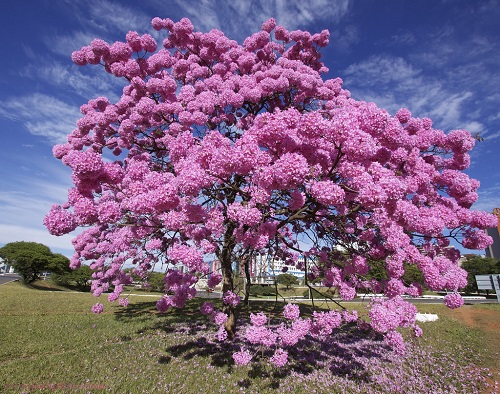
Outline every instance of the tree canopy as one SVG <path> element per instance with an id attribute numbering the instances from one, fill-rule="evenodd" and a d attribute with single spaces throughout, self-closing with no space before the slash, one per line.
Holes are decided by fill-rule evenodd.
<path id="1" fill-rule="evenodd" d="M 288 290 L 291 286 L 299 284 L 299 280 L 298 279 L 295 275 L 287 273 L 282 273 L 284 274 L 279 274 L 276 278 L 277 283 L 285 286 Z"/>
<path id="2" fill-rule="evenodd" d="M 55 254 L 51 252 L 50 248 L 40 243 L 20 241 L 6 244 L 0 250 L 0 257 L 14 267 L 15 271 L 22 276 L 24 283 L 29 284 L 40 278 L 40 275 L 45 271 L 60 273 L 65 271 L 69 271 L 69 259 L 61 254 Z"/>
<path id="3" fill-rule="evenodd" d="M 452 308 L 464 303 L 456 290 L 466 285 L 466 272 L 457 265 L 460 253 L 449 245 L 453 239 L 467 248 L 482 249 L 491 242 L 484 230 L 497 224 L 496 216 L 469 209 L 476 199 L 479 183 L 463 172 L 470 164 L 469 152 L 476 141 L 465 129 L 447 133 L 433 127 L 431 119 L 414 117 L 407 108 L 393 115 L 371 103 L 353 99 L 340 78 L 322 79 L 329 69 L 321 62 L 321 50 L 329 43 L 329 32 L 288 31 L 271 19 L 240 45 L 216 29 L 206 33 L 196 31 L 189 20 L 152 19 L 153 28 L 166 34 L 160 49 L 152 35 L 130 31 L 123 42 L 108 43 L 98 38 L 71 55 L 76 65 L 100 64 L 106 72 L 126 82 L 121 98 L 115 103 L 104 97 L 94 98 L 80 108 L 83 115 L 63 145 L 54 146 L 53 155 L 72 170 L 73 185 L 64 204 L 54 205 L 43 221 L 52 234 L 63 235 L 80 226 L 87 228 L 74 239 L 75 254 L 71 261 L 72 268 L 88 260 L 95 272 L 92 290 L 96 296 L 113 286 L 111 301 L 118 299 L 131 276 L 123 272 L 124 262 L 133 262 L 137 276 L 143 277 L 159 262 L 171 267 L 182 262 L 188 272 L 168 269 L 165 276 L 165 296 L 156 304 L 160 311 L 182 306 L 197 293 L 193 284 L 210 273 L 210 287 L 222 281 L 224 307 L 220 312 L 207 305 L 201 311 L 214 317 L 220 340 L 234 338 L 236 325 L 235 309 L 241 297 L 234 293 L 233 267 L 243 263 L 246 272 L 256 255 L 265 255 L 306 271 L 309 281 L 321 275 L 324 286 L 339 288 L 340 297 L 350 301 L 359 289 L 382 293 L 388 297 L 372 305 L 369 324 L 398 349 L 403 343 L 395 328 L 415 325 L 416 309 L 401 298 L 404 294 L 419 295 L 421 286 L 402 281 L 406 263 L 419 268 L 428 289 L 451 291 L 444 301 Z M 269 334 L 261 316 L 251 320 L 254 328 L 246 333 L 249 344 L 262 344 L 270 338 L 275 350 L 274 365 L 286 363 L 286 347 L 307 335 L 322 335 L 357 316 L 336 311 L 302 320 L 292 304 L 286 308 L 284 319 L 303 328 L 291 330 L 298 336 L 293 341 L 280 334 Z M 388 280 L 364 279 L 372 264 L 383 262 Z M 211 273 L 205 259 L 218 258 L 220 271 Z M 249 362 L 247 350 L 235 353 L 236 363 Z M 94 311 L 102 312 L 103 304 L 96 304 Z"/>
<path id="4" fill-rule="evenodd" d="M 466 260 L 462 264 L 462 268 L 468 272 L 468 282 L 465 291 L 469 293 L 473 293 L 478 292 L 477 281 L 476 283 L 475 275 L 481 275 L 496 274 L 500 273 L 500 260 L 494 259 L 495 258 L 482 257 L 477 255 L 473 256 L 469 255 Z"/>
<path id="5" fill-rule="evenodd" d="M 93 272 L 88 265 L 81 265 L 79 268 L 62 272 L 56 273 L 50 278 L 56 283 L 60 285 L 71 287 L 72 286 L 76 286 L 77 289 L 81 291 L 88 291 L 90 288 L 90 283 L 92 279 L 92 274 Z M 69 260 L 67 260 L 67 265 L 69 269 Z"/>

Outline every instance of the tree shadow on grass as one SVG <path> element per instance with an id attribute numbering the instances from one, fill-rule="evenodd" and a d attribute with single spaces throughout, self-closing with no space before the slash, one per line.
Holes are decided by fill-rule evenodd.
<path id="1" fill-rule="evenodd" d="M 156 301 L 148 301 L 135 303 L 131 303 L 125 308 L 121 308 L 115 311 L 114 316 L 119 321 L 128 322 L 135 321 L 133 322 L 145 323 L 143 327 L 137 331 L 137 334 L 142 334 L 161 331 L 167 334 L 176 333 L 182 333 L 192 335 L 196 334 L 201 330 L 206 330 L 206 323 L 208 319 L 201 321 L 199 308 L 205 300 L 194 299 L 187 303 L 185 307 L 181 309 L 171 308 L 165 313 L 158 312 L 156 308 Z"/>
<path id="2" fill-rule="evenodd" d="M 239 335 L 232 341 L 219 342 L 215 338 L 215 329 L 206 317 L 201 317 L 199 308 L 206 299 L 195 299 L 189 301 L 183 309 L 171 309 L 165 313 L 157 313 L 156 308 L 156 300 L 129 304 L 128 307 L 115 312 L 116 319 L 126 321 L 134 320 L 146 323 L 137 333 L 141 335 L 160 332 L 178 339 L 181 336 L 186 339 L 183 343 L 168 346 L 158 360 L 158 364 L 169 364 L 175 359 L 189 361 L 196 357 L 208 358 L 211 367 L 226 368 L 229 373 L 233 372 L 234 362 L 232 355 L 243 347 L 251 351 L 254 357 L 248 371 L 248 377 L 239 382 L 240 387 L 249 388 L 255 379 L 265 379 L 270 389 L 278 389 L 283 378 L 292 374 L 308 375 L 317 370 L 329 371 L 332 375 L 369 383 L 372 379 L 367 366 L 374 358 L 384 361 L 390 361 L 391 350 L 384 344 L 381 336 L 376 336 L 373 332 L 361 330 L 355 323 L 345 325 L 327 338 L 307 336 L 294 346 L 287 348 L 289 363 L 284 367 L 277 369 L 269 365 L 269 358 L 275 353 L 273 348 L 258 348 L 245 340 L 241 334 L 250 321 L 249 316 L 250 308 L 238 308 Z M 260 305 L 257 310 L 265 310 L 270 317 L 271 324 L 279 324 L 277 320 L 273 320 L 273 312 L 277 309 L 273 302 Z M 281 314 L 276 312 L 275 317 Z M 152 319 L 153 314 L 157 317 Z"/>
<path id="3" fill-rule="evenodd" d="M 26 288 L 27 287 L 35 290 L 57 292 L 67 291 L 69 290 L 63 289 L 62 289 L 50 283 L 44 283 L 44 281 L 36 281 L 29 284 L 25 284 Z M 21 283 L 23 283 L 22 280 Z"/>
<path id="4" fill-rule="evenodd" d="M 231 354 L 240 350 L 242 346 L 251 351 L 253 355 L 252 363 L 248 372 L 248 377 L 237 383 L 243 388 L 250 388 L 254 379 L 264 379 L 270 389 L 278 389 L 284 378 L 292 374 L 308 375 L 317 370 L 327 370 L 333 375 L 367 383 L 372 381 L 370 372 L 366 367 L 371 360 L 377 358 L 383 361 L 389 361 L 390 350 L 382 341 L 380 337 L 367 338 L 370 333 L 361 331 L 354 325 L 350 325 L 328 338 L 321 339 L 308 336 L 294 346 L 287 349 L 289 363 L 284 367 L 277 369 L 270 366 L 268 360 L 273 354 L 274 350 L 267 348 L 258 349 L 249 343 L 236 338 L 232 342 L 211 340 L 201 336 L 178 345 L 169 346 L 158 360 L 159 364 L 168 364 L 174 359 L 191 360 L 195 357 L 209 358 L 211 366 L 225 368 L 230 374 L 235 366 Z M 188 324 L 184 323 L 180 331 L 189 332 Z M 193 327 L 196 332 L 200 335 L 199 327 Z"/>
<path id="5" fill-rule="evenodd" d="M 122 321 L 136 319 L 148 320 L 152 313 L 154 313 L 156 309 L 156 301 L 149 301 L 145 302 L 127 304 L 129 305 L 125 308 L 122 308 L 114 312 L 115 317 L 118 321 Z"/>

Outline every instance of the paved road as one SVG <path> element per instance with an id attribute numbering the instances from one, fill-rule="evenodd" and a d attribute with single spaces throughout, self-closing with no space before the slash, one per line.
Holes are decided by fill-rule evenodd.
<path id="1" fill-rule="evenodd" d="M 19 280 L 21 277 L 19 275 L 15 274 L 0 274 L 0 285 L 11 282 L 17 280 Z"/>

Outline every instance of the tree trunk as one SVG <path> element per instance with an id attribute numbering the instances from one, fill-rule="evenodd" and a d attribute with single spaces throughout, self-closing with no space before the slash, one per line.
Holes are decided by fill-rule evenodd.
<path id="1" fill-rule="evenodd" d="M 226 229 L 224 244 L 220 255 L 220 259 L 222 274 L 222 294 L 234 290 L 232 260 L 232 256 L 235 245 L 233 234 L 234 230 L 234 225 L 230 223 Z M 228 339 L 232 340 L 234 338 L 236 326 L 236 320 L 234 306 L 223 304 L 223 312 L 229 316 L 225 324 L 225 328 L 228 335 Z"/>
<path id="2" fill-rule="evenodd" d="M 251 284 L 250 267 L 251 255 L 247 256 L 249 257 L 245 257 L 245 261 L 244 265 L 246 282 L 245 283 L 245 288 L 244 305 L 248 306 L 249 304 L 249 299 Z"/>

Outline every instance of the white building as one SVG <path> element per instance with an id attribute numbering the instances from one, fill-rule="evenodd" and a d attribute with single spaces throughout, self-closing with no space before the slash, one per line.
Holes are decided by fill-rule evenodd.
<path id="1" fill-rule="evenodd" d="M 14 268 L 10 265 L 4 262 L 3 259 L 0 258 L 0 274 L 10 273 L 14 273 Z"/>
<path id="2" fill-rule="evenodd" d="M 305 271 L 301 270 L 294 266 L 286 264 L 283 260 L 275 258 L 269 255 L 257 255 L 252 260 L 250 264 L 250 275 L 252 279 L 252 283 L 257 283 L 268 284 L 273 283 L 276 276 L 285 272 L 293 275 L 299 278 L 304 278 L 305 274 Z M 299 262 L 304 263 L 304 257 L 299 255 Z M 283 270 L 286 266 L 287 270 Z"/>

